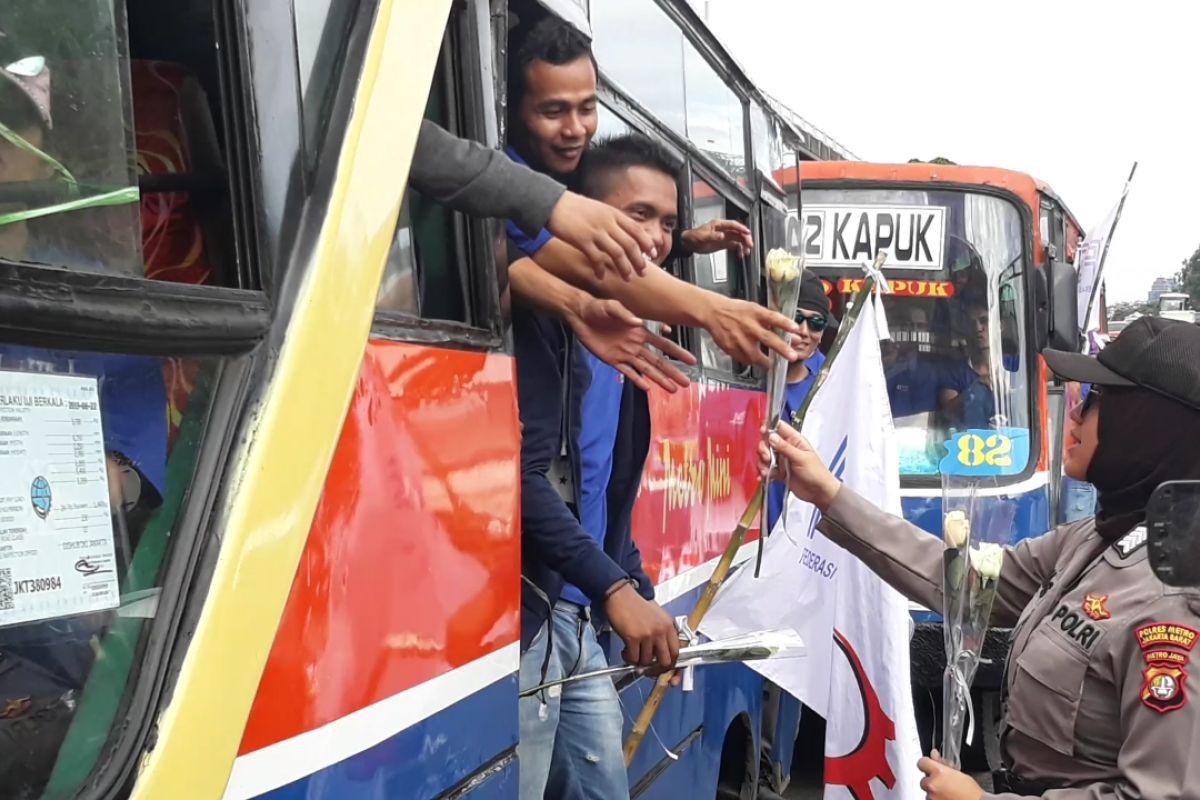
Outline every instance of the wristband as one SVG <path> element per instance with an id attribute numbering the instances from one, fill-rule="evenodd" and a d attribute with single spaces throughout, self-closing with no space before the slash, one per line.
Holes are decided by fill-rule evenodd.
<path id="1" fill-rule="evenodd" d="M 633 579 L 626 577 L 621 580 L 609 588 L 604 595 L 604 600 L 608 600 L 617 592 L 626 586 L 635 586 Z"/>

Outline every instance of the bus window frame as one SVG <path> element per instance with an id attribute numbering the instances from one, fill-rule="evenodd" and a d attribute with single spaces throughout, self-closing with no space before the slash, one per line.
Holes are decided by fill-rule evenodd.
<path id="1" fill-rule="evenodd" d="M 453 231 L 452 248 L 457 266 L 457 282 L 468 321 L 428 317 L 397 311 L 375 310 L 370 338 L 391 341 L 437 344 L 477 351 L 502 350 L 505 342 L 494 241 L 500 235 L 500 225 L 495 221 L 472 218 L 457 212 L 449 212 Z M 492 27 L 484 27 L 479 15 L 472 12 L 472 3 L 455 6 L 445 32 L 439 58 L 442 62 L 444 83 L 430 89 L 443 92 L 447 108 L 448 131 L 457 135 L 491 144 L 499 141 L 501 116 L 491 101 L 496 95 L 482 85 L 494 68 L 491 62 Z M 419 286 L 420 260 L 416 264 Z"/>
<path id="2" fill-rule="evenodd" d="M 686 215 L 681 218 L 686 219 L 690 228 L 695 226 L 695 212 L 692 194 L 694 186 L 698 181 L 706 183 L 725 202 L 724 211 L 720 219 L 736 219 L 749 226 L 754 223 L 754 202 L 745 203 L 743 197 L 731 198 L 729 188 L 737 185 L 726 177 L 720 178 L 705 164 L 696 162 L 689 158 L 686 170 Z M 688 348 L 697 358 L 698 364 L 704 375 L 717 377 L 721 381 L 746 388 L 759 388 L 763 382 L 752 366 L 735 361 L 733 371 L 704 365 L 703 360 L 701 331 L 691 329 L 685 341 Z M 749 256 L 744 258 L 732 252 L 727 253 L 730 271 L 736 269 L 740 278 L 737 291 L 731 295 L 723 295 L 736 299 L 753 301 L 756 290 L 752 285 L 751 274 L 759 248 L 756 247 Z M 680 259 L 683 271 L 681 278 L 694 285 L 698 285 L 694 254 Z"/>
<path id="3" fill-rule="evenodd" d="M 282 346 L 304 282 L 304 267 L 312 258 L 320 227 L 305 223 L 324 219 L 375 13 L 376 0 L 360 1 L 350 32 L 319 158 L 311 176 L 305 179 L 298 97 L 299 81 L 293 36 L 278 37 L 280 13 L 293 0 L 213 0 L 220 90 L 239 284 L 256 288 L 202 286 L 84 272 L 0 260 L 0 338 L 11 343 L 95 352 L 218 358 L 204 432 L 191 481 L 172 529 L 173 546 L 162 567 L 158 610 L 144 630 L 138 658 L 128 677 L 116 718 L 125 722 L 113 727 L 76 800 L 107 800 L 125 791 L 132 783 L 163 702 L 177 678 L 203 609 L 221 546 L 224 495 L 232 483 L 226 471 L 269 377 L 269 354 Z"/>
<path id="4" fill-rule="evenodd" d="M 1022 254 L 1026 260 L 1023 284 L 1025 295 L 1025 324 L 1030 335 L 1036 329 L 1035 272 L 1045 267 L 1035 259 L 1035 233 L 1040 225 L 1040 220 L 1026 201 L 1013 191 L 997 186 L 949 181 L 823 180 L 806 181 L 800 192 L 800 212 L 803 208 L 803 189 L 824 190 L 875 190 L 961 192 L 992 196 L 1006 201 L 1016 208 L 1021 220 Z M 1043 432 L 1048 428 L 1043 424 L 1041 403 L 1042 389 L 1046 384 L 1035 336 L 1027 335 L 1023 354 L 1028 374 L 1026 386 L 1030 415 L 1030 454 L 1024 470 L 1018 474 L 997 479 L 1005 486 L 1017 485 L 1029 480 L 1038 472 L 1043 456 Z M 927 476 L 901 475 L 901 489 L 928 490 L 941 487 L 941 478 L 937 475 Z"/>

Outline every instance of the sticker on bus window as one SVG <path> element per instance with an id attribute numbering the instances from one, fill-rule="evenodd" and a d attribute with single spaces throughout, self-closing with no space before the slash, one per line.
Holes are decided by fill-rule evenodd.
<path id="1" fill-rule="evenodd" d="M 113 527 L 109 504 L 108 469 L 101 422 L 98 381 L 95 377 L 0 371 L 0 627 L 115 608 L 119 602 Z"/>
<path id="2" fill-rule="evenodd" d="M 888 256 L 883 269 L 939 270 L 943 267 L 946 231 L 946 208 L 938 206 L 896 206 L 805 205 L 801 209 L 803 225 L 803 251 L 807 266 L 841 268 L 856 267 L 873 262 L 879 252 L 886 251 Z"/>
<path id="3" fill-rule="evenodd" d="M 984 477 L 1017 475 L 1024 471 L 1030 455 L 1030 435 L 1028 429 L 1018 428 L 1001 428 L 959 432 L 945 443 L 948 453 L 941 461 L 940 473 L 950 475 Z"/>

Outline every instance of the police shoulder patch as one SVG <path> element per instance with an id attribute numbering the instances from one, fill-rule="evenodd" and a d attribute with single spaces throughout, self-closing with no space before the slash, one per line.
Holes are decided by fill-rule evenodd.
<path id="1" fill-rule="evenodd" d="M 1145 545 L 1147 538 L 1147 530 L 1143 527 L 1138 527 L 1113 544 L 1113 548 L 1121 558 L 1127 558 Z"/>
<path id="2" fill-rule="evenodd" d="M 1168 662 L 1150 662 L 1143 671 L 1144 681 L 1140 699 L 1144 705 L 1161 714 L 1177 710 L 1185 705 L 1187 701 L 1185 685 L 1187 674 L 1179 665 Z"/>

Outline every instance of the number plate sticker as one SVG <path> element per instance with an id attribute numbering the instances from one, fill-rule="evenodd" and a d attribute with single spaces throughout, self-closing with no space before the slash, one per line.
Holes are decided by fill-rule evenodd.
<path id="1" fill-rule="evenodd" d="M 1001 428 L 989 430 L 970 430 L 957 433 L 944 444 L 948 450 L 940 465 L 941 474 L 980 477 L 1017 475 L 1024 471 L 1030 455 L 1030 436 L 1028 428 Z"/>

